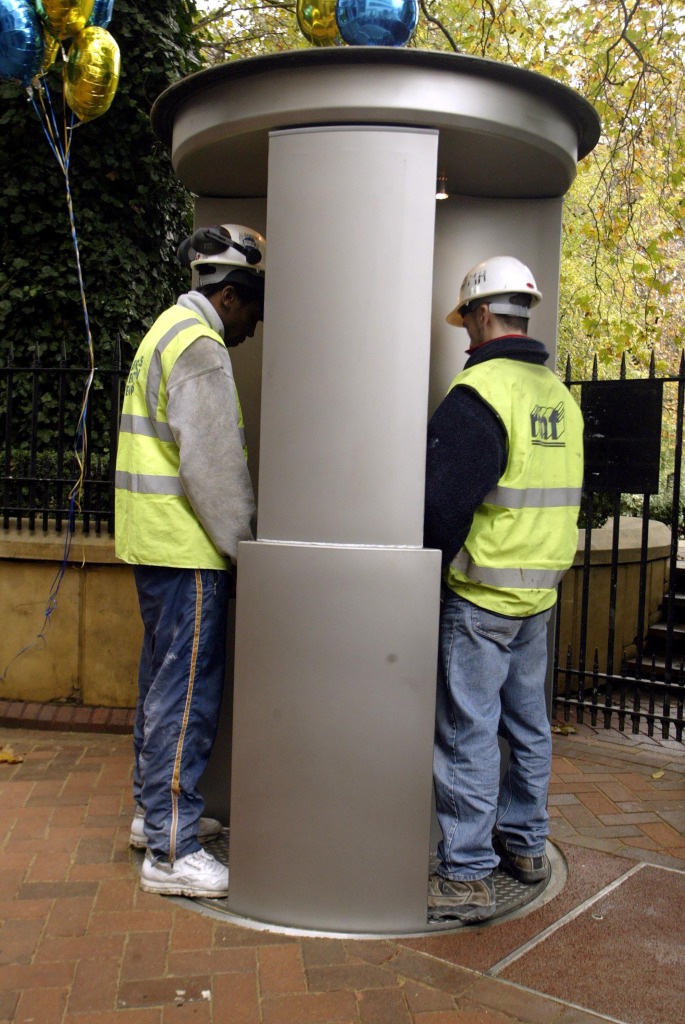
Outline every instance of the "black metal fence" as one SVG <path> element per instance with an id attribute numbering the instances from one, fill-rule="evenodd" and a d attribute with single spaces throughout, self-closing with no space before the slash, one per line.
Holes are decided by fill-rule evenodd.
<path id="1" fill-rule="evenodd" d="M 580 581 L 570 572 L 560 586 L 553 674 L 553 708 L 558 718 L 629 731 L 683 741 L 685 690 L 685 562 L 680 560 L 679 547 L 684 531 L 681 491 L 685 362 L 681 359 L 678 375 L 656 378 L 653 359 L 647 379 L 627 379 L 624 360 L 617 380 L 598 381 L 596 361 L 590 380 L 573 380 L 567 367 L 566 383 L 579 400 L 585 416 L 586 462 L 583 513 L 583 560 Z M 641 523 L 635 597 L 632 607 L 621 590 L 621 511 L 637 516 Z M 654 562 L 650 563 L 650 523 L 657 518 L 669 528 L 667 550 L 661 549 L 661 594 L 657 609 L 647 607 L 650 594 L 654 606 Z M 604 518 L 612 536 L 600 603 L 594 598 L 593 587 L 599 587 L 593 552 L 593 534 Z M 560 642 L 565 589 L 574 586 L 574 615 L 578 627 L 565 649 Z M 633 613 L 630 643 L 617 643 L 619 604 L 623 616 Z M 605 648 L 590 644 L 588 635 L 598 627 L 594 617 L 604 615 Z"/>
<path id="2" fill-rule="evenodd" d="M 568 367 L 565 382 L 579 400 L 586 420 L 586 481 L 583 506 L 584 552 L 580 583 L 574 578 L 574 640 L 562 646 L 562 612 L 571 572 L 560 587 L 553 673 L 553 708 L 558 718 L 636 732 L 683 740 L 685 692 L 685 562 L 679 562 L 678 543 L 684 532 L 681 486 L 685 387 L 685 361 L 681 360 L 678 375 L 656 378 L 653 362 L 646 379 L 627 379 L 623 361 L 617 380 L 598 380 L 596 364 L 589 380 L 574 380 Z M 116 346 L 109 367 L 97 366 L 87 387 L 91 368 L 69 366 L 64 355 L 58 365 L 43 365 L 37 354 L 31 366 L 16 366 L 12 358 L 0 370 L 0 429 L 3 438 L 2 521 L 3 530 L 109 532 L 114 530 L 114 466 L 122 384 L 128 372 Z M 620 515 L 627 510 L 642 521 L 632 641 L 617 654 L 617 612 L 620 594 Z M 670 536 L 658 622 L 648 622 L 649 541 L 650 521 L 656 517 L 667 523 Z M 605 518 L 611 531 L 607 595 L 598 612 L 593 580 L 593 533 Z M 597 615 L 606 622 L 604 649 L 591 645 L 590 626 Z"/>
<path id="3" fill-rule="evenodd" d="M 8 529 L 61 533 L 62 529 L 114 533 L 114 467 L 120 405 L 121 383 L 129 369 L 122 369 L 118 344 L 111 356 L 111 367 L 75 367 L 68 365 L 64 352 L 58 365 L 43 365 L 37 352 L 31 366 L 15 365 L 13 357 L 0 370 L 0 429 L 3 439 L 2 472 L 2 527 Z"/>

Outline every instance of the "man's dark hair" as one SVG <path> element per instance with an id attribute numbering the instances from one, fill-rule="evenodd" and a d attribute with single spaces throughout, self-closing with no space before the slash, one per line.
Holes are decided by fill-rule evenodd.
<path id="1" fill-rule="evenodd" d="M 522 317 L 498 314 L 495 314 L 505 327 L 509 330 L 526 334 L 528 333 L 528 318 Z"/>
<path id="2" fill-rule="evenodd" d="M 232 287 L 241 303 L 245 304 L 255 300 L 263 300 L 263 290 L 255 289 L 228 279 L 221 282 L 199 287 L 198 289 L 202 295 L 209 298 L 229 284 Z"/>
<path id="3" fill-rule="evenodd" d="M 209 298 L 229 284 L 234 290 L 241 304 L 245 305 L 253 301 L 260 301 L 261 315 L 263 317 L 264 289 L 264 277 L 258 278 L 254 275 L 238 270 L 230 272 L 223 281 L 203 286 L 200 280 L 197 289 L 204 297 Z M 247 283 L 244 279 L 247 275 Z M 251 282 L 255 281 L 255 287 Z M 239 280 L 239 276 L 244 278 Z"/>

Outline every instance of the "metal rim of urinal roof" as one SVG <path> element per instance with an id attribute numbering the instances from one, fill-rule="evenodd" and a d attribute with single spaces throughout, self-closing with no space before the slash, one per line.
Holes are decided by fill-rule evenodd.
<path id="1" fill-rule="evenodd" d="M 455 920 L 427 922 L 425 927 L 410 931 L 358 932 L 346 930 L 322 930 L 299 927 L 249 918 L 234 913 L 228 906 L 228 899 L 210 899 L 169 896 L 163 898 L 192 911 L 222 922 L 265 933 L 305 937 L 354 940 L 387 940 L 436 936 L 459 932 L 467 926 L 470 931 L 488 928 L 526 916 L 555 898 L 564 888 L 568 875 L 567 865 L 562 853 L 554 844 L 548 841 L 546 848 L 550 869 L 547 879 L 534 885 L 520 883 L 499 867 L 494 873 L 497 910 L 493 917 L 483 923 L 467 925 Z M 228 860 L 228 830 L 224 830 L 221 837 L 205 844 L 205 848 L 225 864 Z M 143 861 L 143 852 L 133 850 L 133 858 L 139 872 Z M 433 870 L 435 858 L 433 858 L 429 870 Z"/>
<path id="2" fill-rule="evenodd" d="M 573 120 L 578 138 L 578 159 L 582 159 L 596 146 L 601 133 L 600 118 L 593 106 L 581 95 L 566 85 L 535 71 L 476 56 L 436 51 L 387 47 L 359 47 L 352 46 L 298 50 L 239 59 L 210 67 L 189 75 L 170 86 L 155 101 L 151 110 L 151 125 L 164 145 L 171 146 L 175 118 L 183 103 L 200 90 L 228 81 L 281 69 L 305 68 L 322 66 L 385 65 L 400 65 L 422 67 L 492 80 L 518 87 L 543 98 L 557 107 Z"/>

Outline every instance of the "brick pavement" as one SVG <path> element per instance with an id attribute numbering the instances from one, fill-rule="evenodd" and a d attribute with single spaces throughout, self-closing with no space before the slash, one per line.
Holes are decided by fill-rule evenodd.
<path id="1" fill-rule="evenodd" d="M 505 958 L 560 916 L 641 861 L 683 870 L 685 866 L 685 759 L 680 745 L 649 743 L 600 735 L 581 726 L 576 734 L 555 736 L 555 761 L 550 803 L 554 835 L 572 870 L 565 891 L 519 920 L 417 939 L 353 940 L 286 935 L 249 929 L 190 910 L 187 904 L 141 893 L 127 843 L 130 820 L 130 737 L 101 731 L 87 733 L 40 731 L 17 727 L 0 729 L 0 750 L 11 749 L 22 761 L 0 764 L 0 1024 L 172 1024 L 522 1024 L 590 1024 L 611 1019 L 641 1024 L 682 1024 L 678 1019 L 615 1015 L 599 1012 L 590 990 L 563 999 L 499 977 Z"/>

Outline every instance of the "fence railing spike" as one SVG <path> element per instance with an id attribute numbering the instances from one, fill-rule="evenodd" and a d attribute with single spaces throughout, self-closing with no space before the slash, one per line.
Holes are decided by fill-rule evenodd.
<path id="1" fill-rule="evenodd" d="M 119 334 L 117 334 L 114 339 L 113 362 L 113 367 L 116 372 L 121 368 L 121 358 L 122 354 L 121 345 L 121 338 Z"/>

